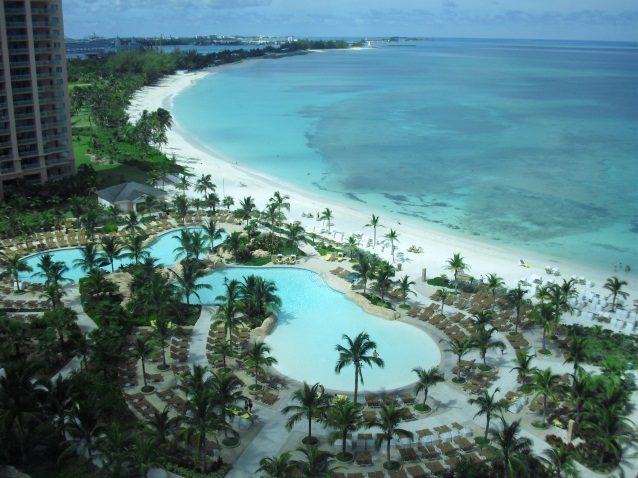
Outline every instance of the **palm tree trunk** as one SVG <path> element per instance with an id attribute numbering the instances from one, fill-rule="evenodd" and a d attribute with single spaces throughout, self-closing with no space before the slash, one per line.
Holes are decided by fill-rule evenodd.
<path id="1" fill-rule="evenodd" d="M 342 454 L 345 455 L 346 451 L 346 446 L 347 430 L 345 429 L 343 430 L 342 443 Z"/>
<path id="2" fill-rule="evenodd" d="M 144 388 L 148 387 L 147 386 L 147 383 L 145 369 L 145 362 L 143 358 L 142 360 L 143 378 L 144 384 Z"/>
<path id="3" fill-rule="evenodd" d="M 486 426 L 485 431 L 484 438 L 487 442 L 488 436 L 488 432 L 489 428 L 490 420 L 491 417 L 489 411 L 486 415 Z"/>
<path id="4" fill-rule="evenodd" d="M 354 401 L 355 405 L 357 403 L 358 391 L 358 376 L 359 378 L 358 371 L 359 373 L 358 367 L 355 367 L 355 384 L 354 397 Z"/>
<path id="5" fill-rule="evenodd" d="M 387 466 L 388 470 L 389 470 L 391 466 L 390 453 L 390 445 L 391 439 L 392 438 L 388 437 L 387 442 Z"/>

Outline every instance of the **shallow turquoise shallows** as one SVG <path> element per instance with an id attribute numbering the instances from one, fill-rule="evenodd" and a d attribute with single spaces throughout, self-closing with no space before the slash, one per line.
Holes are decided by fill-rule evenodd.
<path id="1" fill-rule="evenodd" d="M 65 277 L 77 282 L 81 278 L 87 275 L 80 267 L 73 265 L 74 261 L 81 258 L 80 248 L 69 248 L 65 249 L 55 250 L 32 255 L 23 260 L 33 269 L 33 273 L 20 273 L 20 280 L 31 282 L 43 283 L 45 279 L 34 275 L 42 271 L 37 267 L 41 257 L 45 254 L 50 254 L 54 261 L 60 261 L 65 263 L 69 268 L 69 272 L 65 274 Z M 180 230 L 176 230 L 160 235 L 157 241 L 150 245 L 148 251 L 152 257 L 157 259 L 157 265 L 172 266 L 177 262 L 175 256 L 175 249 L 180 246 L 179 240 Z M 119 267 L 130 263 L 131 259 L 114 260 L 113 269 L 117 271 Z M 225 240 L 228 234 L 223 233 L 221 240 L 215 241 L 216 246 Z M 104 265 L 103 270 L 108 271 L 112 270 L 111 265 Z M 203 228 L 187 228 L 196 231 L 203 231 Z"/>
<path id="2" fill-rule="evenodd" d="M 407 386 L 415 381 L 416 375 L 411 369 L 418 366 L 428 368 L 440 365 L 441 354 L 437 344 L 424 332 L 405 323 L 385 320 L 368 314 L 341 293 L 329 287 L 319 275 L 311 271 L 300 269 L 272 268 L 250 268 L 236 267 L 213 272 L 204 281 L 212 286 L 212 290 L 200 290 L 201 302 L 210 303 L 215 302 L 215 297 L 224 293 L 224 278 L 241 280 L 245 276 L 255 274 L 274 282 L 278 289 L 277 294 L 282 298 L 282 308 L 276 329 L 265 341 L 272 347 L 272 354 L 279 362 L 274 366 L 279 372 L 291 378 L 311 384 L 319 382 L 329 390 L 354 391 L 354 370 L 352 366 L 345 367 L 339 375 L 333 371 L 339 355 L 335 348 L 337 344 L 346 345 L 343 334 L 353 338 L 364 330 L 377 345 L 377 352 L 385 362 L 384 369 L 364 367 L 363 372 L 364 384 L 360 384 L 360 391 L 385 391 Z"/>

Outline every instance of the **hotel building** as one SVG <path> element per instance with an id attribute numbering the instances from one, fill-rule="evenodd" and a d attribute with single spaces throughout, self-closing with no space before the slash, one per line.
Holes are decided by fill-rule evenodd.
<path id="1" fill-rule="evenodd" d="M 32 188 L 51 180 L 61 179 L 73 175 L 75 171 L 71 132 L 69 100 L 61 0 L 0 0 L 0 200 L 19 188 Z"/>

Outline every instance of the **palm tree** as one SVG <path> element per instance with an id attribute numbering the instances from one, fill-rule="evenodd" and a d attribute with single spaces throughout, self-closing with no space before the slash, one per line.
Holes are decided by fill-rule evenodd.
<path id="1" fill-rule="evenodd" d="M 178 181 L 177 187 L 181 189 L 182 191 L 182 197 L 185 197 L 186 193 L 186 190 L 190 187 L 191 183 L 188 176 L 186 174 L 182 174 L 179 178 L 179 183 Z"/>
<path id="2" fill-rule="evenodd" d="M 74 400 L 79 396 L 80 392 L 74 385 L 70 379 L 66 378 L 59 374 L 54 379 L 44 381 L 43 385 L 46 390 L 46 403 L 45 408 L 48 415 L 54 417 L 53 422 L 61 439 L 64 439 L 64 429 L 69 411 L 73 405 Z"/>
<path id="3" fill-rule="evenodd" d="M 440 373 L 437 367 L 433 367 L 427 370 L 426 370 L 421 367 L 416 367 L 411 370 L 416 373 L 418 377 L 414 390 L 415 396 L 417 396 L 422 391 L 424 392 L 424 396 L 422 404 L 422 408 L 426 411 L 428 410 L 426 403 L 429 389 L 437 384 L 445 381 L 444 375 Z"/>
<path id="4" fill-rule="evenodd" d="M 291 452 L 286 451 L 278 455 L 271 457 L 265 457 L 260 460 L 260 467 L 255 471 L 258 473 L 260 472 L 266 475 L 260 475 L 266 478 L 290 478 L 293 476 L 294 466 L 291 462 Z"/>
<path id="5" fill-rule="evenodd" d="M 14 362 L 10 362 L 6 365 L 4 374 L 0 376 L 0 416 L 5 430 L 16 437 L 20 448 L 22 464 L 27 462 L 26 443 L 34 426 L 43 421 L 44 417 L 40 404 L 34 378 L 39 369 L 37 364 L 23 360 L 19 360 Z"/>
<path id="6" fill-rule="evenodd" d="M 132 210 L 131 210 L 125 220 L 125 224 L 124 229 L 128 231 L 130 230 L 132 231 L 136 231 L 140 229 L 140 222 L 136 212 Z"/>
<path id="7" fill-rule="evenodd" d="M 475 341 L 475 345 L 479 352 L 480 356 L 483 361 L 483 365 L 486 366 L 486 354 L 488 350 L 496 348 L 504 348 L 505 346 L 504 342 L 500 340 L 492 340 L 492 337 L 496 329 L 493 328 L 489 329 L 486 328 L 479 330 L 478 335 L 474 337 Z"/>
<path id="8" fill-rule="evenodd" d="M 272 198 L 268 201 L 276 206 L 277 212 L 277 216 L 279 220 L 279 227 L 281 230 L 281 222 L 285 216 L 282 213 L 282 208 L 290 212 L 290 203 L 287 201 L 291 198 L 287 195 L 283 195 L 279 191 L 275 191 Z"/>
<path id="9" fill-rule="evenodd" d="M 530 305 L 530 301 L 524 297 L 528 290 L 524 290 L 519 286 L 514 289 L 509 290 L 509 291 L 505 297 L 506 301 L 509 306 L 514 308 L 516 312 L 515 331 L 513 332 L 518 333 L 518 328 L 520 324 L 520 315 L 521 309 Z"/>
<path id="10" fill-rule="evenodd" d="M 436 294 L 438 295 L 438 299 L 441 300 L 441 309 L 440 313 L 443 314 L 444 307 L 445 301 L 450 294 L 447 289 L 442 288 L 437 290 Z"/>
<path id="11" fill-rule="evenodd" d="M 480 331 L 485 330 L 491 323 L 494 318 L 494 312 L 490 309 L 482 309 L 474 314 L 473 323 L 475 330 Z"/>
<path id="12" fill-rule="evenodd" d="M 394 262 L 394 254 L 395 248 L 394 244 L 396 240 L 397 244 L 399 242 L 398 238 L 399 236 L 396 230 L 392 229 L 390 229 L 389 233 L 383 236 L 387 239 L 390 240 L 391 244 L 391 248 L 392 262 Z"/>
<path id="13" fill-rule="evenodd" d="M 212 209 L 213 216 L 216 212 L 216 208 L 219 203 L 220 203 L 220 199 L 217 193 L 216 192 L 212 192 L 207 195 L 206 196 L 204 201 L 206 206 Z"/>
<path id="14" fill-rule="evenodd" d="M 169 318 L 162 315 L 158 315 L 155 320 L 151 321 L 151 325 L 153 330 L 153 334 L 159 342 L 162 362 L 161 366 L 164 370 L 168 370 L 169 366 L 166 364 L 165 353 L 165 349 L 167 342 L 173 334 L 172 322 Z"/>
<path id="15" fill-rule="evenodd" d="M 366 422 L 363 420 L 360 406 L 347 399 L 337 402 L 327 410 L 324 423 L 328 426 L 335 429 L 328 435 L 328 441 L 332 446 L 337 440 L 342 439 L 342 448 L 341 455 L 346 457 L 346 441 L 348 433 L 353 433 L 367 426 Z"/>
<path id="16" fill-rule="evenodd" d="M 178 217 L 180 218 L 183 225 L 185 224 L 185 219 L 188 214 L 188 211 L 190 206 L 190 202 L 188 198 L 184 195 L 179 195 L 174 198 L 173 202 L 173 206 Z"/>
<path id="17" fill-rule="evenodd" d="M 454 273 L 455 287 L 455 292 L 458 288 L 458 273 L 463 270 L 470 270 L 470 267 L 465 263 L 465 259 L 462 257 L 460 253 L 454 253 L 452 258 L 448 258 L 445 269 L 452 271 Z"/>
<path id="18" fill-rule="evenodd" d="M 365 227 L 372 227 L 373 229 L 373 241 L 374 247 L 376 247 L 377 241 L 376 242 L 376 237 L 377 227 L 386 227 L 379 223 L 380 217 L 373 214 L 372 215 L 369 223 L 364 226 Z"/>
<path id="19" fill-rule="evenodd" d="M 573 336 L 565 351 L 567 357 L 563 363 L 573 363 L 574 373 L 575 374 L 581 362 L 587 362 L 590 360 L 589 345 L 589 338 L 586 336 Z"/>
<path id="20" fill-rule="evenodd" d="M 213 192 L 216 188 L 215 184 L 213 184 L 211 174 L 202 174 L 195 184 L 195 192 L 201 193 L 205 198 L 209 190 Z"/>
<path id="21" fill-rule="evenodd" d="M 492 429 L 490 431 L 496 446 L 493 447 L 497 455 L 495 459 L 503 466 L 503 477 L 520 476 L 516 473 L 522 470 L 528 458 L 532 445 L 531 439 L 518 436 L 521 430 L 520 424 L 520 420 L 515 421 L 510 424 L 501 416 L 502 430 Z"/>
<path id="22" fill-rule="evenodd" d="M 466 337 L 462 339 L 442 339 L 441 341 L 447 342 L 448 348 L 443 351 L 450 352 L 457 356 L 457 376 L 456 381 L 461 383 L 461 361 L 463 356 L 464 356 L 475 348 L 475 340 L 471 337 Z"/>
<path id="23" fill-rule="evenodd" d="M 346 241 L 345 248 L 344 248 L 347 252 L 351 260 L 352 258 L 353 260 L 355 254 L 358 252 L 358 243 L 359 239 L 355 236 L 354 235 L 350 235 L 347 239 Z"/>
<path id="24" fill-rule="evenodd" d="M 367 355 L 372 351 L 376 351 L 377 346 L 375 342 L 370 340 L 368 333 L 364 331 L 358 334 L 353 340 L 344 333 L 341 338 L 347 341 L 347 346 L 345 347 L 339 344 L 336 345 L 336 349 L 339 354 L 339 358 L 335 367 L 335 373 L 339 374 L 343 368 L 349 365 L 353 365 L 355 370 L 354 403 L 357 403 L 359 379 L 364 385 L 362 370 L 365 365 L 371 366 L 375 365 L 381 368 L 385 365 L 384 361 L 375 354 Z"/>
<path id="25" fill-rule="evenodd" d="M 5 251 L 1 252 L 0 262 L 2 263 L 10 277 L 12 277 L 17 291 L 21 291 L 21 285 L 19 279 L 19 274 L 22 272 L 32 272 L 34 269 L 25 262 L 21 260 L 23 256 L 18 253 L 11 255 Z"/>
<path id="26" fill-rule="evenodd" d="M 75 451 L 78 455 L 83 456 L 87 454 L 90 462 L 93 458 L 93 454 L 96 449 L 98 438 L 103 435 L 105 429 L 102 418 L 102 409 L 95 397 L 81 397 L 73 402 L 73 407 L 69 410 L 68 419 L 66 423 L 65 431 L 67 439 L 66 443 L 67 447 L 60 456 L 60 460 Z"/>
<path id="27" fill-rule="evenodd" d="M 228 210 L 234 205 L 234 199 L 230 196 L 225 196 L 222 201 L 222 205 Z"/>
<path id="28" fill-rule="evenodd" d="M 260 326 L 263 321 L 273 312 L 279 312 L 282 304 L 281 298 L 277 294 L 278 289 L 273 281 L 263 279 L 263 277 L 255 275 L 251 275 L 243 278 L 243 283 L 239 285 L 239 290 L 241 297 L 240 308 L 250 325 Z"/>
<path id="29" fill-rule="evenodd" d="M 219 414 L 229 419 L 233 418 L 233 414 L 232 410 L 238 401 L 247 399 L 242 393 L 243 383 L 240 379 L 233 374 L 229 374 L 224 371 L 213 371 L 211 375 L 209 383 L 212 394 L 212 399 L 213 403 L 217 408 Z M 225 435 L 228 439 L 227 432 L 225 429 Z"/>
<path id="30" fill-rule="evenodd" d="M 487 440 L 491 416 L 495 413 L 501 413 L 505 408 L 496 397 L 496 393 L 501 390 L 497 387 L 491 395 L 487 389 L 483 389 L 477 398 L 473 398 L 469 400 L 469 405 L 478 405 L 479 409 L 474 416 L 474 418 L 478 416 L 485 415 L 486 417 L 486 423 L 484 439 Z"/>
<path id="31" fill-rule="evenodd" d="M 522 390 L 527 393 L 532 392 L 536 393 L 534 399 L 538 399 L 541 395 L 543 398 L 543 417 L 542 426 L 546 427 L 547 405 L 548 397 L 556 401 L 555 393 L 563 388 L 560 384 L 561 379 L 559 375 L 553 374 L 551 368 L 548 368 L 544 370 L 537 370 L 533 373 L 531 382 L 523 386 Z"/>
<path id="32" fill-rule="evenodd" d="M 173 447 L 176 435 L 182 420 L 181 415 L 171 416 L 170 410 L 170 406 L 166 405 L 164 409 L 147 420 L 147 424 L 149 428 L 148 432 L 155 438 L 157 443 L 166 445 L 169 449 Z"/>
<path id="33" fill-rule="evenodd" d="M 554 309 L 554 320 L 555 324 L 559 324 L 562 312 L 573 312 L 574 308 L 570 303 L 572 298 L 576 293 L 576 291 L 568 287 L 564 289 L 561 285 L 553 284 L 548 288 L 548 298 Z"/>
<path id="34" fill-rule="evenodd" d="M 291 247 L 294 252 L 299 253 L 299 249 L 298 246 L 299 242 L 306 240 L 305 235 L 305 230 L 297 220 L 296 222 L 287 224 L 287 233 L 288 239 Z"/>
<path id="35" fill-rule="evenodd" d="M 121 257 L 127 259 L 132 259 L 135 265 L 138 265 L 141 259 L 150 255 L 148 247 L 144 245 L 144 241 L 149 237 L 145 234 L 135 234 L 127 236 L 127 237 L 123 244 L 125 252 L 121 254 Z"/>
<path id="36" fill-rule="evenodd" d="M 547 449 L 542 453 L 546 456 L 540 458 L 546 466 L 551 474 L 556 478 L 569 477 L 574 478 L 578 478 L 581 476 L 576 464 L 575 454 L 565 446 L 558 446 L 560 447 Z"/>
<path id="37" fill-rule="evenodd" d="M 108 235 L 103 235 L 101 242 L 101 246 L 102 250 L 100 256 L 109 261 L 113 273 L 114 271 L 114 262 L 120 258 L 122 253 L 123 248 L 121 246 L 121 242 L 118 240 Z"/>
<path id="38" fill-rule="evenodd" d="M 571 375 L 572 379 L 572 383 L 567 389 L 567 393 L 571 401 L 575 404 L 574 419 L 578 427 L 583 417 L 583 413 L 586 404 L 591 400 L 595 393 L 595 383 L 592 375 L 581 368 L 578 368 L 575 373 Z"/>
<path id="39" fill-rule="evenodd" d="M 181 275 L 171 269 L 171 271 L 177 281 L 175 285 L 183 297 L 185 297 L 187 306 L 190 306 L 190 296 L 195 295 L 201 301 L 198 291 L 205 289 L 212 289 L 211 284 L 199 283 L 196 282 L 207 274 L 197 260 L 184 260 L 181 264 L 182 268 Z"/>
<path id="40" fill-rule="evenodd" d="M 150 335 L 144 335 L 137 338 L 134 344 L 134 350 L 133 352 L 135 357 L 141 360 L 142 366 L 144 387 L 143 391 L 153 390 L 153 387 L 148 387 L 146 375 L 145 370 L 145 365 L 146 361 L 150 359 L 155 353 L 155 343 Z"/>
<path id="41" fill-rule="evenodd" d="M 300 476 L 311 478 L 328 478 L 332 477 L 334 472 L 339 467 L 331 467 L 330 465 L 333 455 L 328 452 L 320 450 L 318 445 L 308 445 L 302 448 L 297 448 L 297 451 L 304 455 L 305 460 L 293 460 L 293 463 L 295 471 Z"/>
<path id="42" fill-rule="evenodd" d="M 491 292 L 492 296 L 492 300 L 491 309 L 494 310 L 496 299 L 495 301 L 496 290 L 505 286 L 504 280 L 495 273 L 490 273 L 486 275 L 486 280 L 484 284 L 484 287 Z"/>
<path id="43" fill-rule="evenodd" d="M 627 281 L 618 279 L 615 275 L 614 277 L 608 278 L 606 283 L 602 287 L 610 292 L 610 295 L 607 297 L 612 297 L 612 311 L 613 313 L 617 304 L 617 297 L 628 298 L 628 293 L 622 290 L 621 291 L 622 287 L 628 285 Z"/>
<path id="44" fill-rule="evenodd" d="M 204 232 L 209 242 L 210 252 L 214 252 L 215 248 L 214 243 L 216 241 L 221 240 L 223 231 L 224 232 L 226 231 L 222 228 L 217 228 L 217 221 L 211 218 L 208 223 L 202 226 Z"/>
<path id="45" fill-rule="evenodd" d="M 368 280 L 372 275 L 374 269 L 372 264 L 370 260 L 366 254 L 359 254 L 357 263 L 353 265 L 353 270 L 359 274 L 359 282 L 362 283 L 364 288 L 363 293 L 366 293 L 367 284 Z"/>
<path id="46" fill-rule="evenodd" d="M 127 454 L 132 446 L 133 442 L 129 435 L 123 431 L 119 424 L 114 421 L 110 427 L 106 429 L 104 434 L 97 439 L 96 444 L 96 453 L 102 464 L 102 467 L 109 476 L 116 477 L 126 476 L 125 474 L 128 470 Z"/>
<path id="47" fill-rule="evenodd" d="M 153 195 L 145 195 L 144 198 L 144 203 L 148 216 L 146 217 L 151 217 L 153 212 L 153 210 L 158 204 L 158 199 Z"/>
<path id="48" fill-rule="evenodd" d="M 264 373 L 264 367 L 269 367 L 277 363 L 277 359 L 269 355 L 271 352 L 271 347 L 264 342 L 254 341 L 249 349 L 245 351 L 244 356 L 246 360 L 245 365 L 248 367 L 252 367 L 255 375 L 255 386 L 257 386 L 258 377 L 259 373 Z"/>
<path id="49" fill-rule="evenodd" d="M 534 306 L 529 315 L 530 319 L 535 323 L 541 326 L 543 330 L 542 339 L 542 347 L 540 351 L 542 353 L 547 352 L 546 345 L 546 337 L 549 332 L 551 335 L 552 325 L 554 318 L 554 306 L 550 303 L 542 302 Z"/>
<path id="50" fill-rule="evenodd" d="M 331 222 L 332 219 L 334 218 L 332 209 L 326 208 L 321 214 L 319 218 L 319 219 L 323 221 L 327 221 L 328 229 L 328 234 L 330 234 Z"/>
<path id="51" fill-rule="evenodd" d="M 619 460 L 622 456 L 623 444 L 628 443 L 635 442 L 636 438 L 636 425 L 628 418 L 625 404 L 617 403 L 611 403 L 604 406 L 600 406 L 596 403 L 591 401 L 586 404 L 586 411 L 583 420 L 581 424 L 581 428 L 588 431 L 591 435 L 590 441 L 598 445 L 595 450 L 599 453 L 599 465 L 601 465 L 606 461 Z"/>
<path id="52" fill-rule="evenodd" d="M 381 300 L 383 301 L 386 294 L 394 284 L 394 282 L 392 279 L 395 273 L 395 268 L 389 262 L 385 261 L 381 261 L 376 269 L 375 275 L 376 279 L 374 286 L 381 292 Z"/>
<path id="53" fill-rule="evenodd" d="M 410 281 L 408 275 L 399 280 L 397 284 L 401 294 L 401 298 L 404 306 L 406 303 L 407 297 L 409 293 L 416 295 L 416 293 L 411 288 L 415 283 L 414 281 Z"/>
<path id="54" fill-rule="evenodd" d="M 304 443 L 312 444 L 317 442 L 317 439 L 312 437 L 312 420 L 323 422 L 327 404 L 326 394 L 318 394 L 319 383 L 309 386 L 305 381 L 302 388 L 296 390 L 292 395 L 292 402 L 298 402 L 298 405 L 288 405 L 281 410 L 283 415 L 293 412 L 286 422 L 286 428 L 290 431 L 295 424 L 303 419 L 308 419 L 308 437 L 304 439 Z"/>
<path id="55" fill-rule="evenodd" d="M 247 196 L 240 200 L 240 208 L 235 211 L 235 215 L 240 219 L 245 220 L 247 225 L 249 220 L 252 216 L 254 211 L 255 211 L 256 207 L 254 200 L 251 196 Z"/>
<path id="56" fill-rule="evenodd" d="M 381 403 L 381 408 L 378 415 L 380 417 L 372 423 L 376 426 L 380 428 L 381 432 L 376 435 L 375 443 L 375 447 L 378 451 L 385 440 L 386 444 L 386 468 L 391 470 L 390 445 L 393 438 L 409 438 L 411 441 L 413 437 L 413 432 L 398 427 L 408 410 L 407 408 L 396 409 L 394 400 L 388 407 L 385 403 Z"/>
<path id="57" fill-rule="evenodd" d="M 537 371 L 536 367 L 531 367 L 531 362 L 535 355 L 529 355 L 525 350 L 521 350 L 516 353 L 516 356 L 514 362 L 516 366 L 511 368 L 510 372 L 516 370 L 518 374 L 518 382 L 525 384 L 527 381 L 528 376 Z"/>
<path id="58" fill-rule="evenodd" d="M 241 294 L 240 282 L 234 279 L 233 279 L 225 283 L 226 291 L 225 295 L 216 296 L 215 301 L 224 301 L 218 307 L 215 315 L 215 319 L 212 325 L 223 324 L 228 335 L 231 346 L 232 348 L 232 340 L 233 332 L 236 331 L 238 324 L 242 320 L 238 316 L 239 310 L 238 306 Z"/>
<path id="59" fill-rule="evenodd" d="M 80 258 L 73 261 L 74 266 L 79 267 L 86 273 L 88 273 L 92 270 L 98 267 L 99 252 L 97 247 L 95 243 L 91 242 L 87 242 L 84 247 L 80 248 Z"/>
<path id="60" fill-rule="evenodd" d="M 137 433 L 132 440 L 132 446 L 128 449 L 127 458 L 139 475 L 143 478 L 148 478 L 151 469 L 162 469 L 166 470 L 167 457 L 165 452 L 166 446 L 155 437 L 149 437 L 147 433 Z"/>

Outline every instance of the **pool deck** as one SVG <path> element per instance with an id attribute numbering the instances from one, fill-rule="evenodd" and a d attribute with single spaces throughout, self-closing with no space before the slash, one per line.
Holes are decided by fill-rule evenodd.
<path id="1" fill-rule="evenodd" d="M 273 405 L 255 403 L 255 423 L 247 429 L 240 431 L 242 443 L 240 447 L 234 449 L 222 448 L 222 458 L 234 464 L 228 478 L 246 478 L 255 476 L 260 460 L 288 450 L 293 451 L 301 445 L 301 439 L 307 435 L 307 421 L 296 424 L 289 433 L 285 427 L 286 417 L 280 411 L 291 402 L 291 394 L 301 383 L 289 379 L 286 386 L 278 392 L 278 398 Z M 440 368 L 446 378 L 445 382 L 434 387 L 429 391 L 428 404 L 434 409 L 427 414 L 418 414 L 416 420 L 404 423 L 403 428 L 413 431 L 458 423 L 470 429 L 473 437 L 484 435 L 485 417 L 475 417 L 478 407 L 467 402 L 472 397 L 450 381 L 456 358 L 442 352 L 443 359 Z M 339 263 L 327 261 L 309 246 L 301 244 L 305 255 L 298 257 L 298 265 L 284 265 L 272 267 L 302 267 L 319 273 L 329 286 L 344 293 L 351 287 L 350 282 L 330 273 L 337 266 L 352 270 L 352 265 L 347 258 Z M 508 422 L 521 419 L 522 435 L 532 439 L 534 451 L 539 454 L 548 447 L 544 440 L 545 435 L 554 434 L 566 439 L 566 431 L 552 426 L 545 430 L 537 430 L 531 423 L 539 419 L 539 414 L 526 407 L 517 413 L 506 411 L 504 415 Z M 506 339 L 505 353 L 488 352 L 487 361 L 498 373 L 498 379 L 489 387 L 490 393 L 499 388 L 501 395 L 517 388 L 516 373 L 511 371 L 515 351 Z M 206 363 L 206 341 L 214 312 L 214 306 L 203 306 L 201 315 L 193 329 L 188 356 L 188 364 Z M 63 302 L 78 313 L 78 325 L 85 334 L 97 326 L 83 311 L 77 284 L 64 285 L 66 293 Z M 542 369 L 550 367 L 554 373 L 561 374 L 572 372 L 572 364 L 564 364 L 563 354 L 554 342 L 547 340 L 547 346 L 553 353 L 549 356 L 535 356 L 534 365 Z M 410 306 L 426 307 L 433 302 L 429 297 L 437 290 L 414 277 L 416 296 L 410 296 L 407 302 Z M 408 316 L 403 309 L 398 309 L 401 313 L 399 320 L 427 332 L 436 343 L 447 337 L 433 325 Z M 386 453 L 382 450 L 373 452 L 373 466 L 362 467 L 352 463 L 340 471 L 351 473 L 381 470 Z M 335 452 L 340 450 L 340 441 L 333 447 L 327 443 L 328 431 L 318 424 L 313 424 L 313 432 L 320 440 L 321 448 Z M 533 347 L 540 348 L 541 331 L 534 329 L 524 331 L 525 337 Z M 8 294 L 6 300 L 23 300 L 35 297 L 35 293 L 27 291 L 19 294 Z M 76 357 L 60 373 L 66 375 L 81 365 Z M 625 471 L 638 469 L 638 459 L 626 458 Z M 229 232 L 242 230 L 243 226 L 232 224 L 219 224 Z M 578 465 L 582 477 L 599 476 Z M 157 389 L 170 389 L 176 383 L 169 379 Z M 583 323 L 576 317 L 565 317 L 562 323 Z M 446 305 L 446 316 L 463 310 Z M 236 374 L 248 383 L 253 378 L 238 370 Z M 472 352 L 463 358 L 481 360 L 477 352 Z M 638 408 L 628 417 L 638 424 Z M 399 451 L 393 446 L 392 459 L 399 459 Z M 413 384 L 407 386 L 402 390 L 413 393 Z M 166 476 L 165 472 L 155 472 L 148 476 Z M 586 370 L 594 372 L 598 368 L 586 366 Z M 139 391 L 139 387 L 132 387 L 129 392 Z M 499 332 L 497 338 L 505 339 L 504 334 Z"/>

